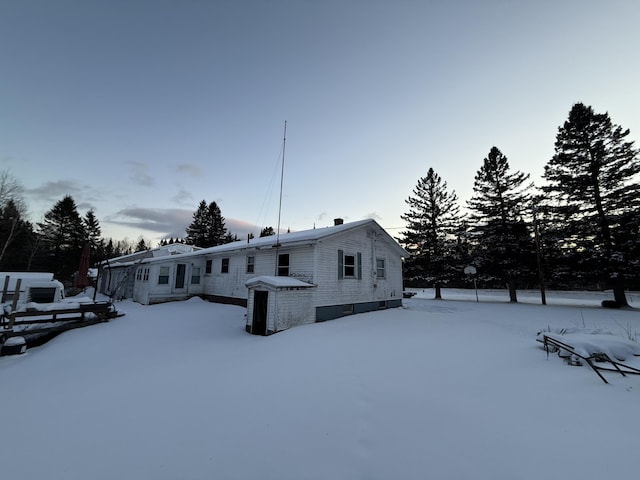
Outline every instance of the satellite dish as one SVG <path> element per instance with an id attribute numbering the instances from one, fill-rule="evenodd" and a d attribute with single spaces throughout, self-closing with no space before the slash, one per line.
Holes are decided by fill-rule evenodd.
<path id="1" fill-rule="evenodd" d="M 464 273 L 468 275 L 473 275 L 477 273 L 477 271 L 475 267 L 471 266 L 466 266 L 464 269 Z"/>

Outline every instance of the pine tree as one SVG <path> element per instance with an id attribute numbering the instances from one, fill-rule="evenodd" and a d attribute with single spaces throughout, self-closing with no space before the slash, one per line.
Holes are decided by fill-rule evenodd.
<path id="1" fill-rule="evenodd" d="M 101 235 L 101 228 L 93 210 L 93 209 L 88 210 L 83 219 L 83 222 L 86 234 L 86 239 L 93 245 L 97 245 L 100 243 Z"/>
<path id="2" fill-rule="evenodd" d="M 193 216 L 193 220 L 186 230 L 187 235 L 186 242 L 188 244 L 206 248 L 226 243 L 229 239 L 221 212 L 215 201 L 207 205 L 206 201 L 202 200 Z"/>
<path id="3" fill-rule="evenodd" d="M 260 237 L 270 236 L 275 235 L 275 231 L 274 231 L 273 227 L 269 226 L 262 229 L 260 233 Z"/>
<path id="4" fill-rule="evenodd" d="M 541 188 L 550 196 L 550 208 L 556 220 L 557 241 L 565 252 L 570 248 L 579 274 L 594 275 L 608 282 L 613 289 L 616 302 L 621 305 L 628 305 L 624 292 L 626 276 L 633 272 L 638 250 L 640 198 L 640 164 L 638 160 L 638 151 L 627 138 L 630 131 L 612 123 L 608 113 L 601 114 L 595 113 L 592 107 L 577 102 L 570 110 L 568 120 L 558 130 L 555 145 L 555 154 L 545 167 L 544 179 L 549 183 Z"/>
<path id="5" fill-rule="evenodd" d="M 105 245 L 104 241 L 101 237 L 101 227 L 93 209 L 91 209 L 86 212 L 83 222 L 86 234 L 86 240 L 89 244 L 92 258 L 99 260 L 106 258 L 105 255 Z"/>
<path id="6" fill-rule="evenodd" d="M 225 220 L 221 213 L 221 211 L 215 201 L 209 204 L 209 213 L 212 220 L 212 225 L 210 235 L 210 240 L 211 246 L 219 245 L 225 243 L 229 243 L 224 240 L 227 239 L 227 230 L 225 226 Z"/>
<path id="7" fill-rule="evenodd" d="M 239 241 L 237 234 L 233 234 L 229 232 L 228 232 L 224 235 L 223 239 L 222 244 L 225 244 L 234 242 Z"/>
<path id="8" fill-rule="evenodd" d="M 446 182 L 430 167 L 425 177 L 420 178 L 412 196 L 405 201 L 409 206 L 409 211 L 400 217 L 407 222 L 407 230 L 402 233 L 403 237 L 400 241 L 412 255 L 405 265 L 405 276 L 409 281 L 433 284 L 435 289 L 435 298 L 441 298 L 441 286 L 456 277 L 460 276 L 461 267 L 457 247 L 457 233 L 462 220 L 456 193 L 448 191 Z"/>
<path id="9" fill-rule="evenodd" d="M 69 280 L 78 267 L 83 246 L 85 242 L 86 234 L 82 219 L 79 214 L 74 199 L 68 195 L 55 204 L 53 208 L 45 214 L 43 223 L 38 224 L 44 245 L 43 251 L 47 254 L 49 260 L 48 264 L 55 276 L 61 280 Z"/>
<path id="10" fill-rule="evenodd" d="M 0 268 L 5 269 L 10 269 L 15 268 L 24 269 L 27 263 L 28 254 L 29 236 L 33 234 L 32 225 L 23 219 L 20 209 L 12 199 L 8 199 L 3 205 L 0 205 Z"/>
<path id="11" fill-rule="evenodd" d="M 200 247 L 207 247 L 209 242 L 209 233 L 212 227 L 212 220 L 209 214 L 209 209 L 205 200 L 202 200 L 199 205 L 197 210 L 193 214 L 193 218 L 192 223 L 186 228 L 186 244 L 193 245 Z"/>
<path id="12" fill-rule="evenodd" d="M 141 237 L 135 247 L 135 252 L 142 252 L 148 250 L 148 248 L 144 238 Z"/>
<path id="13" fill-rule="evenodd" d="M 115 253 L 115 249 L 114 245 L 113 240 L 112 238 L 109 238 L 104 248 L 104 257 L 107 259 L 114 258 L 116 257 Z"/>
<path id="14" fill-rule="evenodd" d="M 473 197 L 468 202 L 468 207 L 471 212 L 469 219 L 470 235 L 474 260 L 482 277 L 490 281 L 499 280 L 506 283 L 509 289 L 510 301 L 517 302 L 516 284 L 518 279 L 527 273 L 533 261 L 533 242 L 524 219 L 529 200 L 527 191 L 530 186 L 525 184 L 530 175 L 519 172 L 510 173 L 508 159 L 495 145 L 484 160 L 482 166 L 475 176 Z"/>

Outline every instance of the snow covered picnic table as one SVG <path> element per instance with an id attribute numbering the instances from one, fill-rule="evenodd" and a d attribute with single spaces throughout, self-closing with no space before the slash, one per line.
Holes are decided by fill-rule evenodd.
<path id="1" fill-rule="evenodd" d="M 599 329 L 591 330 L 575 328 L 571 329 L 559 329 L 539 332 L 536 339 L 543 344 L 547 354 L 557 352 L 560 357 L 565 359 L 571 365 L 581 365 L 585 363 L 590 366 L 605 383 L 609 383 L 600 372 L 605 371 L 610 371 L 618 373 L 624 376 L 627 374 L 640 375 L 640 369 L 626 364 L 620 363 L 636 356 L 640 356 L 640 344 L 634 341 L 620 337 Z M 612 368 L 602 366 L 603 363 L 611 364 Z"/>

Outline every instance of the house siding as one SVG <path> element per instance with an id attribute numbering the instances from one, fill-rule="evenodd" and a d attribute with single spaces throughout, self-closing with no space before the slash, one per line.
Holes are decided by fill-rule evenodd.
<path id="1" fill-rule="evenodd" d="M 379 234 L 375 229 L 363 227 L 363 231 L 358 235 L 344 233 L 319 242 L 316 250 L 317 262 L 318 287 L 315 300 L 316 306 L 346 305 L 387 300 L 400 299 L 402 294 L 402 268 L 401 259 L 386 242 L 380 241 Z M 355 278 L 339 278 L 339 253 L 340 249 L 346 254 L 354 255 L 360 259 L 360 266 L 355 269 L 361 274 L 356 274 Z M 386 278 L 376 278 L 376 262 L 377 258 L 383 258 L 385 263 Z"/>

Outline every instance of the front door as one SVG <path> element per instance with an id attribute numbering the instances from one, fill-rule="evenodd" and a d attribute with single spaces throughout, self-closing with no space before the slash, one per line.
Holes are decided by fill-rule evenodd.
<path id="1" fill-rule="evenodd" d="M 177 264 L 176 274 L 175 281 L 175 287 L 176 289 L 180 289 L 184 288 L 185 277 L 186 265 L 184 264 Z"/>
<path id="2" fill-rule="evenodd" d="M 254 290 L 253 317 L 251 333 L 259 335 L 266 335 L 267 321 L 268 291 L 262 291 Z"/>

